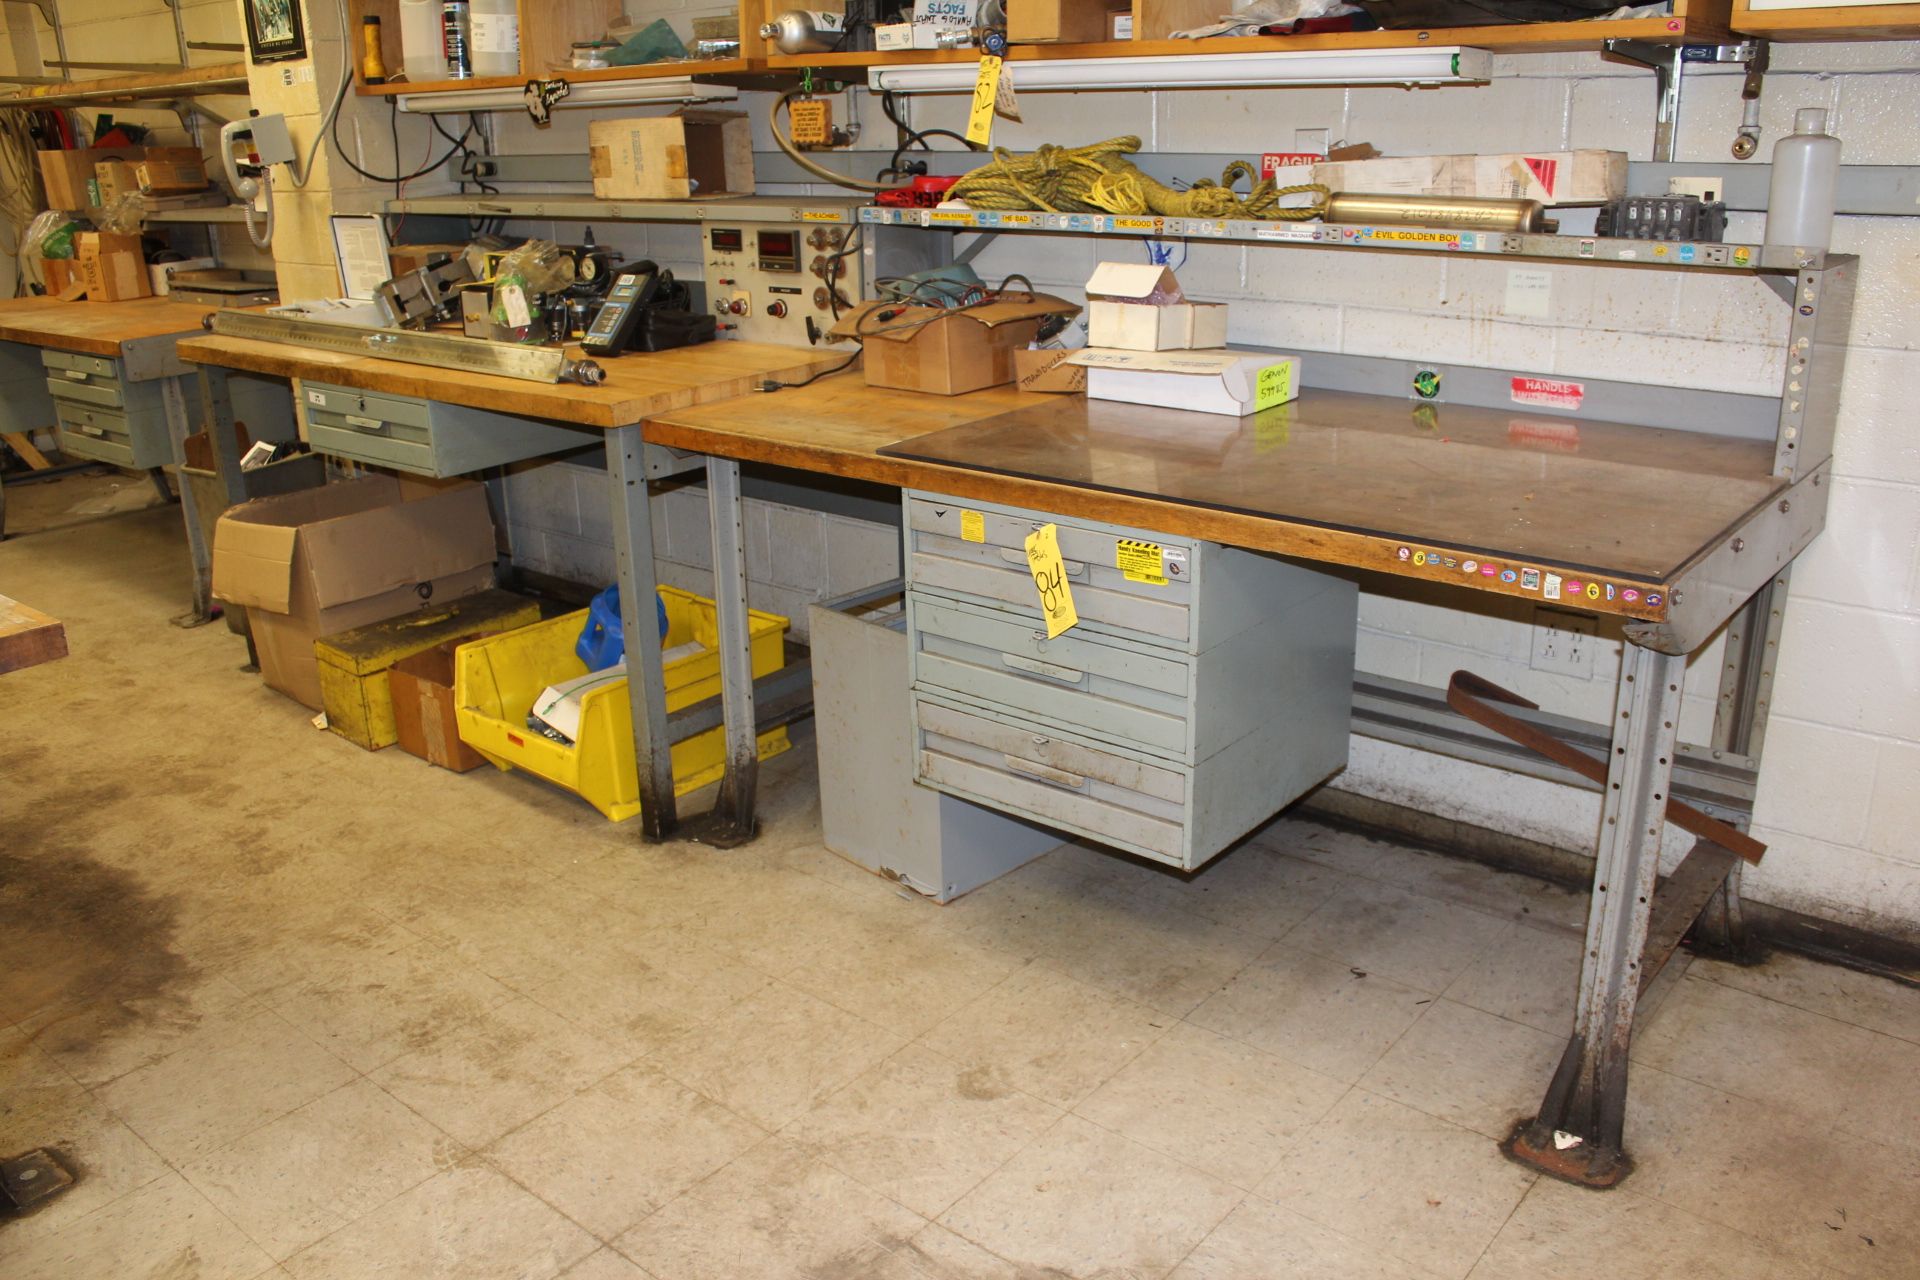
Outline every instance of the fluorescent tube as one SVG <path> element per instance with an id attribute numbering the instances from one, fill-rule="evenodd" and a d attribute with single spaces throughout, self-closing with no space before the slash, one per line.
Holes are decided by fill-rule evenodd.
<path id="1" fill-rule="evenodd" d="M 1336 85 L 1429 86 L 1484 83 L 1491 79 L 1491 55 L 1487 50 L 1458 47 L 1212 54 L 1019 61 L 1007 63 L 1017 91 Z M 970 61 L 870 67 L 869 88 L 904 93 L 971 93 L 977 78 L 977 66 Z"/>
<path id="2" fill-rule="evenodd" d="M 568 95 L 551 104 L 556 109 L 725 100 L 737 99 L 738 90 L 730 86 L 698 83 L 687 77 L 642 80 L 575 83 Z M 525 105 L 521 89 L 500 89 L 463 90 L 397 95 L 397 104 L 400 111 L 433 114 L 463 114 L 477 111 L 518 109 Z"/>

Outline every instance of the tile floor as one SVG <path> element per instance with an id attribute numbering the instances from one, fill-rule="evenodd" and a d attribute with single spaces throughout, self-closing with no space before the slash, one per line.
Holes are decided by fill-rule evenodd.
<path id="1" fill-rule="evenodd" d="M 740 851 L 643 846 L 581 805 L 512 775 L 448 775 L 392 751 L 371 755 L 308 727 L 304 714 L 239 671 L 240 643 L 220 628 L 172 629 L 183 591 L 174 513 L 155 510 L 0 544 L 0 588 L 67 619 L 74 656 L 0 684 L 0 1151 L 54 1144 L 83 1171 L 67 1196 L 0 1230 L 0 1275 L 15 1280 L 569 1276 L 575 1280 L 919 1280 L 1567 1277 L 1831 1280 L 1920 1276 L 1920 992 L 1786 956 L 1749 971 L 1700 961 L 1665 978 L 1638 1041 L 1629 1139 L 1640 1168 L 1622 1190 L 1598 1195 L 1537 1178 L 1499 1157 L 1492 1140 L 1535 1104 L 1566 1029 L 1584 902 L 1555 888 L 1284 819 L 1189 882 L 1071 845 L 943 910 L 857 871 L 821 847 L 809 741 L 768 770 L 763 839 Z"/>

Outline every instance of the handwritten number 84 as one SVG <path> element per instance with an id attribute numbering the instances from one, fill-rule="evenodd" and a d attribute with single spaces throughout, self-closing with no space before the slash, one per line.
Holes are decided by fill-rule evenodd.
<path id="1" fill-rule="evenodd" d="M 1044 612 L 1050 616 L 1059 613 L 1062 607 L 1062 572 L 1056 569 L 1050 573 L 1047 569 L 1036 566 L 1031 573 L 1041 597 Z"/>

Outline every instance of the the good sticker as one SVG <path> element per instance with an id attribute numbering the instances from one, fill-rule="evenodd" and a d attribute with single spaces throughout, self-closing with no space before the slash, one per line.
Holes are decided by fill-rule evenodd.
<path id="1" fill-rule="evenodd" d="M 1024 547 L 1045 620 L 1049 639 L 1056 637 L 1077 624 L 1078 618 L 1058 541 L 1058 533 L 1056 524 L 1048 523 L 1025 538 Z"/>

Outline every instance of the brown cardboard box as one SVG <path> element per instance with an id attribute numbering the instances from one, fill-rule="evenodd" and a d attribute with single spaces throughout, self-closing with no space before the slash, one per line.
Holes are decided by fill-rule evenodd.
<path id="1" fill-rule="evenodd" d="M 745 113 L 687 108 L 668 116 L 596 121 L 589 124 L 590 163 L 596 199 L 682 199 L 751 194 L 754 189 L 751 128 Z"/>
<path id="2" fill-rule="evenodd" d="M 141 249 L 141 237 L 134 235 L 92 231 L 79 233 L 75 238 L 77 263 L 80 277 L 84 280 L 89 300 L 97 302 L 120 301 L 150 296 L 152 288 Z"/>
<path id="3" fill-rule="evenodd" d="M 206 190 L 209 186 L 205 158 L 197 148 L 155 148 L 148 149 L 136 168 L 136 177 L 142 194 L 171 195 Z"/>
<path id="4" fill-rule="evenodd" d="M 1083 393 L 1088 385 L 1085 367 L 1064 363 L 1074 352 L 1063 348 L 1045 349 L 1021 349 L 1014 352 L 1015 378 L 1017 389 L 1025 392 L 1067 394 Z"/>
<path id="5" fill-rule="evenodd" d="M 483 486 L 469 483 L 425 494 L 386 475 L 371 477 L 239 504 L 221 516 L 215 530 L 212 585 L 214 597 L 247 607 L 264 683 L 318 711 L 323 705 L 314 642 L 317 638 L 484 590 L 493 585 L 494 535 Z"/>
<path id="6" fill-rule="evenodd" d="M 74 259 L 42 259 L 42 268 L 45 287 L 48 295 L 57 296 L 63 293 L 80 279 L 78 264 Z"/>
<path id="7" fill-rule="evenodd" d="M 394 277 L 431 265 L 434 260 L 441 257 L 458 258 L 465 254 L 468 246 L 464 244 L 441 243 L 437 244 L 414 244 L 394 245 L 389 248 L 390 269 Z"/>
<path id="8" fill-rule="evenodd" d="M 99 205 L 96 168 L 99 163 L 115 159 L 136 162 L 143 157 L 143 148 L 124 147 L 42 151 L 37 154 L 49 208 L 70 211 L 88 209 Z"/>
<path id="9" fill-rule="evenodd" d="M 486 762 L 485 758 L 459 738 L 454 697 L 454 655 L 459 645 L 494 633 L 480 633 L 438 645 L 395 662 L 388 675 L 398 742 L 404 751 L 435 765 L 457 772 L 467 772 Z"/>
<path id="10" fill-rule="evenodd" d="M 1077 314 L 1079 307 L 1058 297 L 1036 294 L 1011 297 L 982 306 L 950 311 L 929 307 L 901 307 L 896 302 L 866 301 L 844 315 L 831 332 L 836 337 L 860 336 L 863 341 L 866 384 L 951 395 L 1013 382 L 1015 352 L 1031 344 L 1044 316 Z"/>
<path id="11" fill-rule="evenodd" d="M 1099 43 L 1108 39 L 1109 0 L 1007 0 L 1007 40 L 1015 44 L 1040 43 Z"/>
<path id="12" fill-rule="evenodd" d="M 110 205 L 120 196 L 137 193 L 139 189 L 135 163 L 122 160 L 110 160 L 101 162 L 95 166 L 96 178 L 95 190 L 102 206 Z"/>

